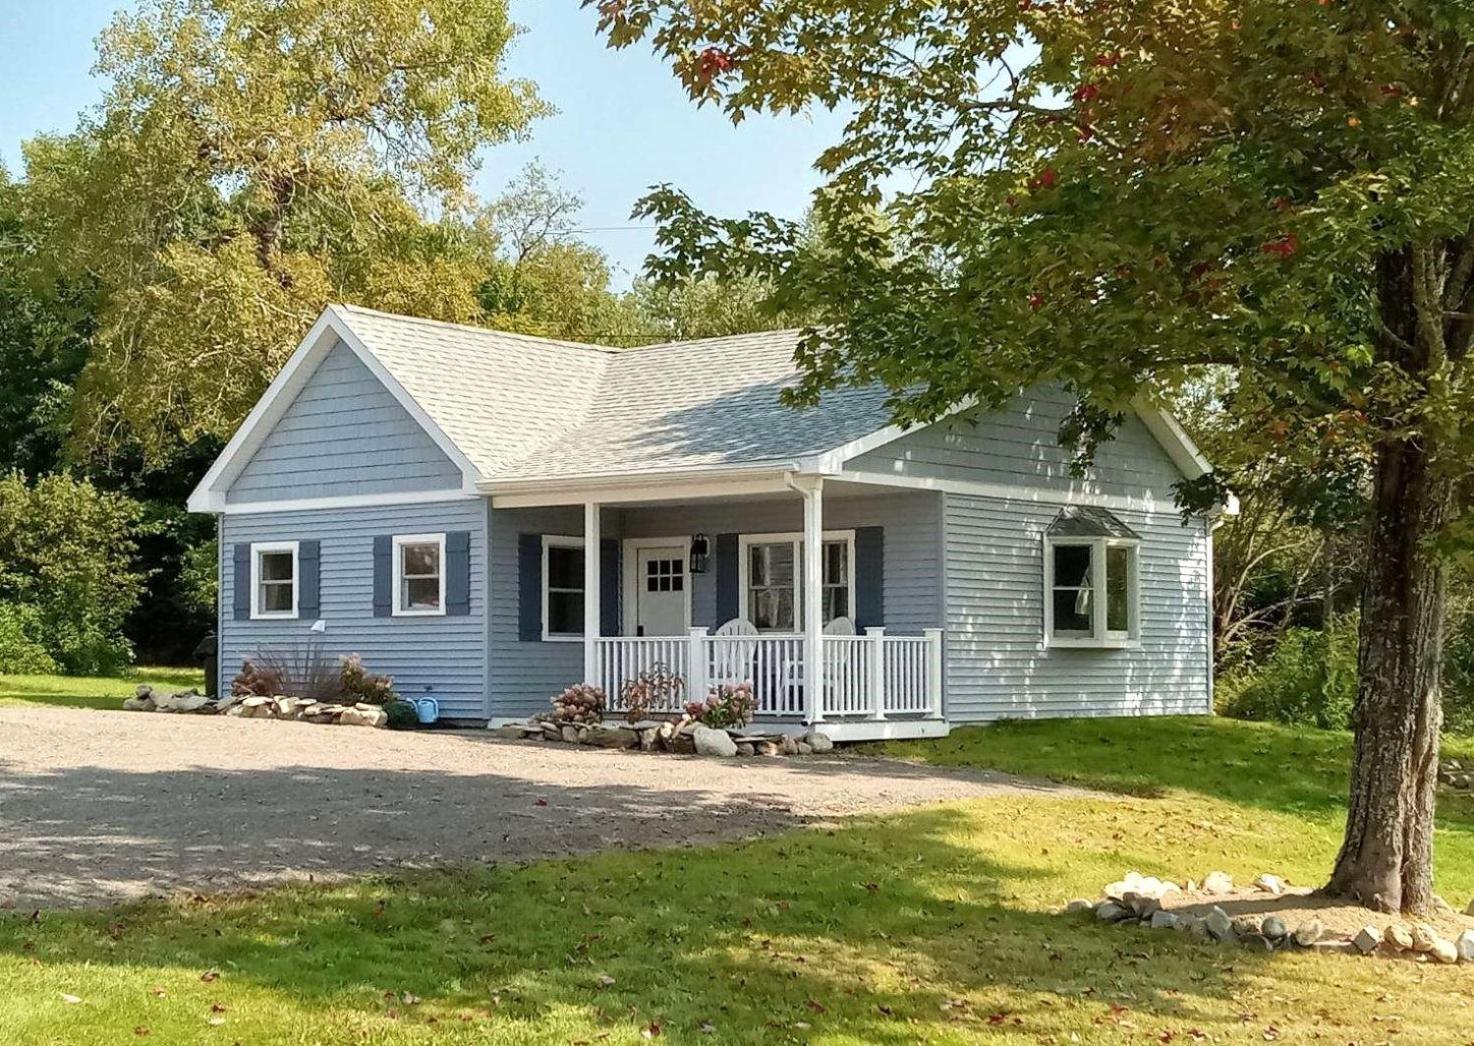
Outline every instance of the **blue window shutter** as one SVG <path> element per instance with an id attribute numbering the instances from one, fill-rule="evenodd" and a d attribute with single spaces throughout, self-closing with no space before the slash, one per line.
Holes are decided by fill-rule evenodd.
<path id="1" fill-rule="evenodd" d="M 470 612 L 470 589 L 471 577 L 470 548 L 470 533 L 465 531 L 447 532 L 445 539 L 445 572 L 446 613 L 450 616 L 467 616 Z"/>
<path id="2" fill-rule="evenodd" d="M 857 528 L 855 532 L 855 625 L 860 629 L 885 626 L 884 599 L 884 528 L 877 526 Z"/>
<path id="3" fill-rule="evenodd" d="M 298 569 L 299 573 L 298 612 L 300 618 L 316 618 L 320 616 L 321 607 L 320 592 L 320 542 L 316 540 L 305 540 L 298 543 Z"/>
<path id="4" fill-rule="evenodd" d="M 600 600 L 601 636 L 619 636 L 621 629 L 620 613 L 621 567 L 621 545 L 617 539 L 600 539 Z"/>
<path id="5" fill-rule="evenodd" d="M 542 534 L 518 534 L 519 640 L 525 642 L 537 642 L 542 640 Z"/>
<path id="6" fill-rule="evenodd" d="M 392 535 L 381 535 L 374 538 L 373 549 L 373 613 L 375 617 L 391 617 L 393 612 L 393 550 Z"/>
<path id="7" fill-rule="evenodd" d="M 251 551 L 249 543 L 236 543 L 233 547 L 233 615 L 235 620 L 249 620 L 251 611 Z"/>
<path id="8" fill-rule="evenodd" d="M 735 533 L 717 534 L 715 541 L 716 603 L 717 619 L 713 626 L 717 627 L 737 617 L 740 612 L 739 583 L 739 535 Z"/>

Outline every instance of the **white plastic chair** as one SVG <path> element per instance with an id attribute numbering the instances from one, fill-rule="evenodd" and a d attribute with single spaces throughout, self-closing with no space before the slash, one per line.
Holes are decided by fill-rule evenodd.
<path id="1" fill-rule="evenodd" d="M 723 623 L 714 633 L 714 638 L 727 641 L 714 644 L 712 664 L 708 680 L 711 685 L 736 685 L 752 682 L 752 670 L 757 647 L 758 629 L 750 622 L 744 619 L 736 618 Z"/>

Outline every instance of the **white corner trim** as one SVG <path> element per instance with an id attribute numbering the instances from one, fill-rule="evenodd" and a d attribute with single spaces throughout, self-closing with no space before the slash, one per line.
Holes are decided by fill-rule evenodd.
<path id="1" fill-rule="evenodd" d="M 231 511 L 226 498 L 228 489 L 289 408 L 336 341 L 346 345 L 462 472 L 462 493 L 475 494 L 480 475 L 471 462 L 389 372 L 353 330 L 336 306 L 328 305 L 250 412 L 186 501 L 190 512 L 218 513 Z"/>
<path id="2" fill-rule="evenodd" d="M 393 593 L 391 617 L 441 617 L 446 615 L 446 533 L 396 535 L 392 536 L 392 573 Z M 438 547 L 437 560 L 438 598 L 437 605 L 432 608 L 412 608 L 404 605 L 403 548 L 411 545 L 434 545 Z"/>
<path id="3" fill-rule="evenodd" d="M 287 512 L 433 504 L 473 500 L 478 500 L 481 495 L 467 494 L 459 490 L 430 491 L 337 496 L 236 503 L 227 502 L 220 508 L 212 511 L 225 515 L 273 514 Z"/>
<path id="4" fill-rule="evenodd" d="M 299 614 L 301 577 L 300 570 L 300 542 L 290 541 L 258 542 L 250 544 L 250 619 L 254 621 L 261 620 L 298 620 Z M 261 584 L 260 569 L 261 556 L 274 553 L 290 553 L 292 557 L 292 607 L 291 611 L 264 611 L 260 605 Z"/>

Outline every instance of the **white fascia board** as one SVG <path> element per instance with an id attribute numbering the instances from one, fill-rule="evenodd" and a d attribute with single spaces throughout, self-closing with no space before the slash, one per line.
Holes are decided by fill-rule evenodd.
<path id="1" fill-rule="evenodd" d="M 260 398 L 186 501 L 189 512 L 217 513 L 225 510 L 227 489 L 274 427 L 314 371 L 331 343 L 329 335 L 335 332 L 337 324 L 331 308 L 322 314 Z"/>
<path id="2" fill-rule="evenodd" d="M 522 508 L 593 503 L 652 502 L 787 492 L 785 478 L 793 473 L 796 464 L 790 462 L 787 467 L 777 468 L 770 465 L 759 468 L 693 471 L 672 471 L 614 477 L 580 477 L 576 479 L 548 480 L 489 481 L 479 484 L 480 493 L 491 496 L 493 508 Z"/>
<path id="3" fill-rule="evenodd" d="M 980 496 L 1008 500 L 1033 502 L 1053 507 L 1072 505 L 1091 505 L 1115 510 L 1152 513 L 1181 512 L 1175 499 L 1160 500 L 1148 493 L 1141 496 L 1116 495 L 1083 491 L 1064 491 L 1022 484 L 1011 484 L 910 476 L 851 470 L 844 470 L 830 477 L 837 481 L 886 487 Z"/>
<path id="4" fill-rule="evenodd" d="M 470 461 L 399 383 L 355 333 L 342 313 L 332 305 L 326 308 L 188 498 L 187 509 L 199 513 L 222 513 L 228 511 L 226 492 L 280 420 L 336 340 L 353 352 L 463 473 L 462 492 L 474 495 L 480 475 Z"/>
<path id="5" fill-rule="evenodd" d="M 1213 467 L 1173 415 L 1162 409 L 1138 401 L 1133 407 L 1143 424 L 1159 443 L 1181 473 L 1190 481 L 1212 473 Z"/>

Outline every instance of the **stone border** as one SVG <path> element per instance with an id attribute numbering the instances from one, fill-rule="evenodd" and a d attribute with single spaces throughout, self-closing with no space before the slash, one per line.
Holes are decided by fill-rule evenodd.
<path id="1" fill-rule="evenodd" d="M 1455 941 L 1446 940 L 1427 924 L 1394 922 L 1380 930 L 1369 923 L 1350 939 L 1328 938 L 1320 921 L 1312 917 L 1291 930 L 1282 917 L 1272 914 L 1259 919 L 1242 916 L 1235 919 L 1215 904 L 1206 916 L 1185 915 L 1163 908 L 1163 900 L 1170 896 L 1196 895 L 1205 899 L 1235 893 L 1232 877 L 1221 871 L 1211 871 L 1201 884 L 1189 880 L 1181 885 L 1132 871 L 1119 881 L 1107 885 L 1100 900 L 1077 899 L 1069 902 L 1063 913 L 1073 915 L 1092 914 L 1097 920 L 1112 924 L 1134 924 L 1157 930 L 1176 930 L 1198 938 L 1226 944 L 1237 943 L 1268 951 L 1297 948 L 1405 957 L 1445 965 L 1474 962 L 1474 929 L 1465 930 Z M 1278 876 L 1263 874 L 1256 878 L 1251 889 L 1269 896 L 1284 896 L 1288 887 Z M 1465 913 L 1474 916 L 1474 901 Z"/>
<path id="2" fill-rule="evenodd" d="M 170 694 L 155 692 L 151 686 L 144 684 L 138 687 L 134 697 L 124 700 L 122 706 L 125 711 L 176 713 L 301 721 L 325 725 L 366 726 L 373 728 L 387 728 L 388 716 L 382 707 L 364 703 L 349 705 L 282 696 L 271 697 L 233 695 L 210 699 L 193 690 Z"/>
<path id="3" fill-rule="evenodd" d="M 1440 762 L 1438 779 L 1441 784 L 1455 791 L 1468 792 L 1474 791 L 1474 767 L 1468 766 L 1456 759 L 1447 759 Z"/>
<path id="4" fill-rule="evenodd" d="M 834 750 L 834 743 L 826 734 L 812 730 L 800 737 L 784 733 L 769 733 L 747 728 L 722 729 L 708 727 L 686 715 L 670 720 L 647 719 L 634 723 L 599 722 L 593 723 L 560 720 L 551 715 L 542 715 L 525 722 L 513 723 L 491 728 L 496 736 L 513 740 L 543 741 L 614 749 L 701 755 L 724 758 L 764 756 L 771 757 L 822 754 Z"/>

